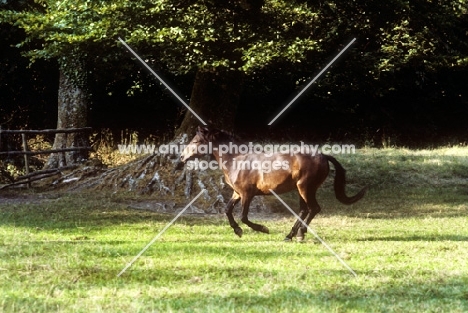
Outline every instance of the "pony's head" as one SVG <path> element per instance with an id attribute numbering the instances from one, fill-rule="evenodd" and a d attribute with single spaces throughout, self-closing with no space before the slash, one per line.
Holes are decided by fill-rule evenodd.
<path id="1" fill-rule="evenodd" d="M 211 140 L 212 140 L 214 131 L 209 129 L 208 127 L 200 127 L 200 125 L 197 129 L 196 134 L 190 142 L 185 148 L 182 152 L 180 157 L 182 162 L 186 162 L 191 159 L 202 156 L 203 155 L 199 153 L 200 149 L 198 148 L 202 145 L 208 145 Z"/>
<path id="2" fill-rule="evenodd" d="M 233 135 L 225 131 L 213 128 L 205 127 L 207 126 L 201 127 L 199 126 L 197 129 L 196 134 L 190 142 L 185 148 L 181 154 L 180 158 L 182 162 L 186 162 L 190 159 L 203 156 L 212 153 L 208 148 L 208 145 L 211 143 L 215 150 L 220 143 L 234 142 Z M 205 145 L 204 150 L 199 147 L 203 145 Z"/>

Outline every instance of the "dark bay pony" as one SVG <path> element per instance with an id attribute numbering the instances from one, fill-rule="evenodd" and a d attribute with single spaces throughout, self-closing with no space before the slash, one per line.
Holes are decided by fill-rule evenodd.
<path id="1" fill-rule="evenodd" d="M 314 156 L 307 154 L 271 153 L 267 154 L 261 153 L 241 153 L 237 151 L 230 151 L 221 153 L 221 147 L 225 147 L 230 144 L 240 144 L 226 132 L 205 127 L 198 127 L 196 134 L 192 140 L 185 148 L 181 155 L 181 159 L 183 163 L 207 153 L 205 149 L 199 149 L 201 145 L 213 147 L 211 153 L 217 161 L 224 173 L 226 183 L 230 185 L 234 191 L 232 196 L 227 205 L 226 212 L 230 225 L 239 237 L 244 233 L 234 219 L 232 212 L 235 205 L 240 201 L 242 206 L 242 216 L 241 221 L 256 231 L 269 233 L 268 227 L 251 222 L 248 218 L 249 206 L 254 196 L 271 194 L 270 189 L 279 194 L 287 192 L 297 188 L 300 196 L 300 218 L 308 224 L 319 213 L 321 209 L 316 199 L 316 191 L 325 180 L 329 173 L 329 161 L 333 164 L 336 172 L 334 182 L 334 189 L 336 197 L 341 203 L 348 205 L 355 203 L 364 196 L 367 188 L 363 189 L 354 196 L 348 197 L 345 192 L 345 170 L 335 158 L 328 155 L 318 154 Z M 298 220 L 284 240 L 291 240 L 295 235 L 300 242 L 308 229 Z M 270 171 L 266 171 L 259 167 L 245 166 L 256 162 L 260 164 L 266 163 L 277 165 Z"/>

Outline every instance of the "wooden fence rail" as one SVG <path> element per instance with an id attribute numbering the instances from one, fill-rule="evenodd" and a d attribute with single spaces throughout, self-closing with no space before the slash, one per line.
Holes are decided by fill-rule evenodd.
<path id="1" fill-rule="evenodd" d="M 30 155 L 49 154 L 63 152 L 79 151 L 84 150 L 92 150 L 92 148 L 90 147 L 73 147 L 73 148 L 53 149 L 49 150 L 33 151 L 26 150 L 20 151 L 8 151 L 0 152 L 0 155 Z"/>
<path id="2" fill-rule="evenodd" d="M 72 133 L 76 132 L 89 131 L 93 129 L 90 127 L 85 127 L 83 128 L 76 128 L 58 129 L 54 129 L 34 130 L 2 130 L 0 127 L 0 135 L 3 134 L 23 134 L 21 133 L 28 134 L 46 134 L 67 133 Z"/>
<path id="3" fill-rule="evenodd" d="M 36 175 L 30 173 L 29 164 L 29 156 L 32 155 L 60 153 L 75 151 L 90 150 L 93 148 L 89 147 L 74 147 L 58 149 L 54 149 L 39 151 L 29 151 L 28 147 L 27 142 L 26 134 L 47 134 L 68 133 L 72 133 L 89 131 L 93 128 L 89 127 L 79 128 L 57 129 L 31 130 L 2 130 L 0 126 L 0 149 L 1 147 L 1 135 L 6 134 L 21 134 L 22 138 L 23 151 L 0 151 L 0 155 L 24 155 L 25 171 L 25 175 L 18 179 L 27 179 L 23 182 L 18 181 L 8 185 L 4 186 L 0 189 L 13 185 L 26 184 L 30 187 L 32 181 L 32 177 Z M 56 172 L 50 172 L 54 174 L 60 173 L 60 169 L 56 169 Z M 43 171 L 38 171 L 38 175 L 41 174 L 49 174 L 48 176 L 52 176 L 49 173 L 39 173 Z"/>

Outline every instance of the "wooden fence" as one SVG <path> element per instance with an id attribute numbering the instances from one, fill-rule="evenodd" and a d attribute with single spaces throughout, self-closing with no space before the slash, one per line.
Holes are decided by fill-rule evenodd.
<path id="1" fill-rule="evenodd" d="M 69 169 L 76 166 L 70 166 L 54 169 L 49 169 L 30 173 L 29 162 L 29 156 L 43 154 L 62 153 L 74 151 L 91 150 L 93 149 L 90 147 L 75 147 L 58 149 L 54 149 L 38 151 L 30 151 L 27 144 L 27 134 L 46 134 L 69 133 L 73 133 L 89 131 L 93 128 L 89 127 L 79 128 L 57 129 L 31 130 L 2 130 L 0 126 L 0 150 L 2 146 L 2 135 L 15 134 L 21 134 L 22 140 L 22 151 L 0 151 L 0 156 L 5 155 L 11 156 L 12 155 L 24 155 L 25 171 L 25 175 L 18 177 L 17 181 L 11 184 L 6 185 L 0 188 L 1 189 L 14 185 L 27 184 L 29 189 L 32 181 L 38 180 L 47 177 L 52 176 L 60 172 L 60 170 Z M 37 175 L 42 175 L 39 177 L 32 178 Z"/>

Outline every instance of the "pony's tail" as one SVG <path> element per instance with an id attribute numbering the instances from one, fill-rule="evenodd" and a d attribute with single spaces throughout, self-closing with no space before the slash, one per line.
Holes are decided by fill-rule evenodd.
<path id="1" fill-rule="evenodd" d="M 348 205 L 352 204 L 360 200 L 365 194 L 368 188 L 368 187 L 363 188 L 360 192 L 355 195 L 351 197 L 348 197 L 345 192 L 346 179 L 345 176 L 346 171 L 338 161 L 334 157 L 327 155 L 322 155 L 334 165 L 336 173 L 335 172 L 334 187 L 335 195 L 338 200 L 342 203 Z"/>

